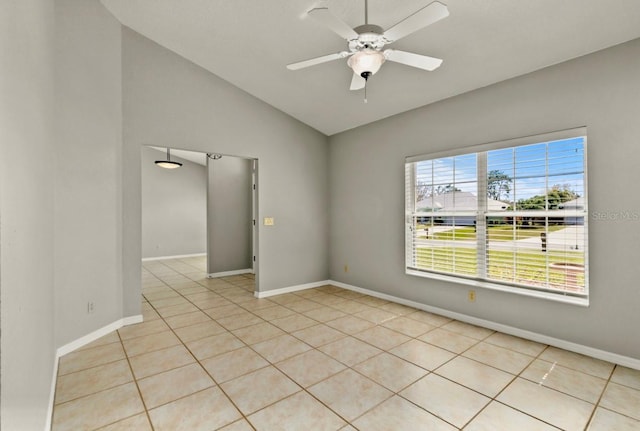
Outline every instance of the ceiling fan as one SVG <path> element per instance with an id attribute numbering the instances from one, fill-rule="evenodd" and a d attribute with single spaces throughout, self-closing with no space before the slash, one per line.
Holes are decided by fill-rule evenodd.
<path id="1" fill-rule="evenodd" d="M 285 67 L 291 70 L 296 70 L 335 60 L 349 57 L 347 63 L 354 73 L 349 90 L 358 90 L 366 87 L 367 80 L 378 71 L 383 63 L 387 60 L 429 71 L 433 71 L 440 66 L 443 60 L 423 55 L 388 48 L 383 51 L 383 47 L 427 26 L 447 17 L 449 13 L 446 5 L 436 1 L 419 10 L 385 31 L 380 26 L 368 24 L 368 1 L 365 0 L 365 24 L 352 29 L 344 22 L 329 12 L 328 8 L 324 7 L 315 8 L 309 11 L 308 15 L 326 26 L 348 42 L 348 50 L 290 64 Z"/>

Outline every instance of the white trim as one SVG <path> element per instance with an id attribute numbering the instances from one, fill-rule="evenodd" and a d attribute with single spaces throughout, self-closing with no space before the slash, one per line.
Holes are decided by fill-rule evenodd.
<path id="1" fill-rule="evenodd" d="M 333 283 L 328 280 L 321 281 L 291 286 L 282 288 L 259 292 L 259 291 L 254 292 L 254 296 L 257 298 L 264 298 L 272 296 L 304 290 L 323 286 Z"/>
<path id="2" fill-rule="evenodd" d="M 143 315 L 139 315 L 129 316 L 122 319 L 122 326 L 126 326 L 143 322 Z"/>
<path id="3" fill-rule="evenodd" d="M 560 339 L 510 326 L 474 317 L 432 306 L 359 287 L 331 280 L 329 280 L 328 284 L 398 303 L 430 312 L 471 324 L 491 329 L 507 334 L 519 337 L 560 348 L 638 370 L 640 370 L 640 359 L 629 357 Z"/>
<path id="4" fill-rule="evenodd" d="M 101 328 L 60 347 L 57 349 L 56 354 L 58 358 L 76 350 L 124 326 L 136 323 L 139 323 L 143 321 L 143 315 L 136 315 L 123 318 Z"/>
<path id="5" fill-rule="evenodd" d="M 569 139 L 584 136 L 586 139 L 587 133 L 587 126 L 580 126 L 578 127 L 517 138 L 496 141 L 465 147 L 457 148 L 436 152 L 405 157 L 405 163 L 410 163 L 439 158 L 448 157 L 470 153 L 483 152 L 498 149 L 560 140 Z"/>
<path id="6" fill-rule="evenodd" d="M 250 273 L 254 273 L 254 271 L 251 267 L 246 269 L 227 271 L 214 273 L 209 273 L 206 278 L 217 278 L 236 275 L 246 274 Z"/>
<path id="7" fill-rule="evenodd" d="M 161 260 L 168 259 L 186 258 L 193 257 L 198 257 L 205 256 L 208 254 L 204 253 L 197 253 L 193 254 L 175 255 L 168 256 L 152 257 L 142 258 L 142 262 Z"/>
<path id="8" fill-rule="evenodd" d="M 88 334 L 62 346 L 58 348 L 56 353 L 57 357 L 61 357 L 82 347 L 98 339 L 105 335 L 122 327 L 122 319 L 114 322 Z"/>
<path id="9" fill-rule="evenodd" d="M 77 339 L 58 348 L 56 352 L 56 358 L 59 358 L 80 348 L 96 340 L 101 337 L 103 337 L 109 333 L 121 328 L 124 326 L 142 322 L 142 314 L 134 316 L 125 317 L 107 325 L 84 336 Z"/>

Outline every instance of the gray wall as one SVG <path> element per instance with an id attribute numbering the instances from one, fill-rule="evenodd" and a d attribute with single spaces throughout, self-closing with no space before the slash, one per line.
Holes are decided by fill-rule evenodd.
<path id="1" fill-rule="evenodd" d="M 122 318 L 122 258 L 121 155 L 122 129 L 121 64 L 121 26 L 98 1 L 56 0 L 56 7 L 56 161 L 54 214 L 56 335 L 56 346 L 63 345 Z M 91 315 L 87 311 L 87 304 L 90 300 L 95 303 L 95 311 Z"/>
<path id="2" fill-rule="evenodd" d="M 640 157 L 638 109 L 640 97 L 640 39 L 625 44 L 393 117 L 331 137 L 330 144 L 331 248 L 330 274 L 332 279 L 472 316 L 640 359 L 640 343 L 630 340 L 638 340 L 640 291 L 637 286 L 640 278 L 640 221 L 590 220 L 590 306 L 586 308 L 490 290 L 478 290 L 476 303 L 466 301 L 467 286 L 404 275 L 404 157 L 586 125 L 588 129 L 588 170 L 590 211 L 640 213 L 640 195 L 631 188 L 640 182 L 640 169 L 636 166 Z M 344 274 L 343 265 L 349 264 L 349 272 Z"/>
<path id="3" fill-rule="evenodd" d="M 166 158 L 166 153 L 145 146 L 142 150 L 142 258 L 206 253 L 206 229 L 207 173 L 206 166 L 181 159 L 172 155 L 171 159 L 184 163 L 180 169 L 165 169 L 157 167 L 153 161 Z"/>
<path id="4" fill-rule="evenodd" d="M 208 273 L 216 273 L 248 269 L 252 269 L 252 160 L 235 157 L 223 156 L 220 160 L 208 160 L 208 227 Z"/>
<path id="5" fill-rule="evenodd" d="M 259 220 L 267 216 L 275 218 L 276 226 L 259 228 L 260 290 L 267 290 L 327 279 L 328 273 L 328 148 L 325 136 L 129 29 L 124 28 L 123 33 L 124 185 L 124 251 L 125 303 L 139 305 L 141 244 L 139 191 L 140 185 L 140 145 L 152 145 L 164 147 L 180 145 L 182 149 L 235 155 L 259 159 Z"/>
<path id="6" fill-rule="evenodd" d="M 5 430 L 44 430 L 52 378 L 54 358 L 53 261 L 53 213 L 54 139 L 53 135 L 54 115 L 53 93 L 54 87 L 54 16 L 53 3 L 47 0 L 0 1 L 0 95 L 0 243 L 1 386 L 0 403 L 0 429 Z"/>
<path id="7" fill-rule="evenodd" d="M 99 3 L 76 0 L 38 1 L 2 1 L 0 13 L 2 34 L 2 117 L 1 213 L 2 361 L 1 429 L 40 430 L 45 426 L 56 348 L 91 332 L 122 317 L 121 266 L 122 262 L 121 151 L 122 134 L 120 25 Z M 86 309 L 88 299 L 96 303 L 95 314 L 88 315 Z"/>

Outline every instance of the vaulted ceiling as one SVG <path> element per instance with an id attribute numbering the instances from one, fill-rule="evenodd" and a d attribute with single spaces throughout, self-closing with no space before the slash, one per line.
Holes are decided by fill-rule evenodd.
<path id="1" fill-rule="evenodd" d="M 186 58 L 245 91 L 327 135 L 333 134 L 596 51 L 640 37 L 640 0 L 440 0 L 448 6 L 450 16 L 395 43 L 390 47 L 445 59 L 442 66 L 432 73 L 387 61 L 367 85 L 368 103 L 364 103 L 363 91 L 349 91 L 352 73 L 343 59 L 296 71 L 285 69 L 286 64 L 346 50 L 346 42 L 315 20 L 308 17 L 306 11 L 322 5 L 353 28 L 364 23 L 364 0 L 100 0 L 121 23 Z M 386 29 L 429 4 L 432 0 L 369 0 L 369 22 Z"/>

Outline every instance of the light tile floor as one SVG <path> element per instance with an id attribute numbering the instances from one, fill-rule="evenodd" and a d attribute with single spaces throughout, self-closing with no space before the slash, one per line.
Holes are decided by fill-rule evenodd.
<path id="1" fill-rule="evenodd" d="M 331 286 L 327 286 L 263 299 L 253 298 L 254 282 L 250 274 L 207 280 L 201 257 L 147 262 L 143 267 L 143 323 L 124 327 L 60 359 L 53 420 L 53 430 L 190 430 L 298 430 L 311 431 L 334 430 L 388 431 L 447 430 L 640 430 L 640 371 L 634 370 Z"/>

